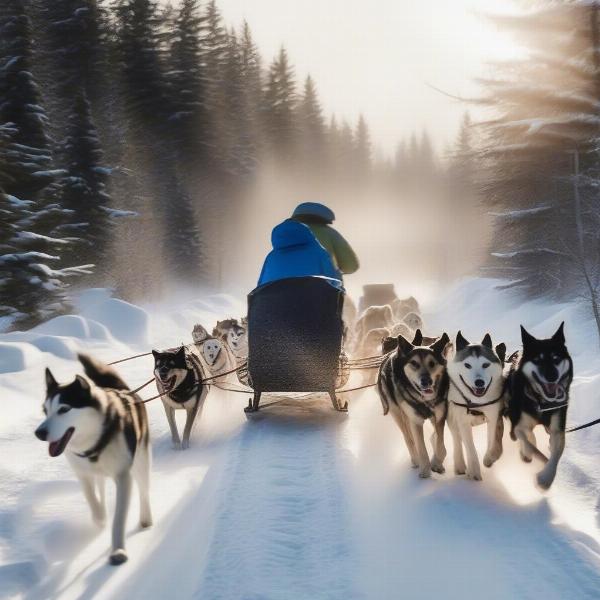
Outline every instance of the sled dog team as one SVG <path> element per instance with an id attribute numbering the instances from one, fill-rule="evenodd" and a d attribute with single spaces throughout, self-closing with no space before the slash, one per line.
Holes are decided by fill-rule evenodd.
<path id="1" fill-rule="evenodd" d="M 385 340 L 385 346 L 396 346 L 384 359 L 379 372 L 377 387 L 385 414 L 391 414 L 403 434 L 412 463 L 422 478 L 429 478 L 432 472 L 443 473 L 446 454 L 444 442 L 444 427 L 447 420 L 453 439 L 455 473 L 473 480 L 482 480 L 480 463 L 473 439 L 472 427 L 485 423 L 487 428 L 487 445 L 482 464 L 490 468 L 501 456 L 505 414 L 511 423 L 511 439 L 519 441 L 521 458 L 528 463 L 535 456 L 546 464 L 536 478 L 541 489 L 547 489 L 552 485 L 565 444 L 565 434 L 570 385 L 573 377 L 573 363 L 566 347 L 562 323 L 551 338 L 538 340 L 521 327 L 522 351 L 514 354 L 505 362 L 506 347 L 502 342 L 494 347 L 490 334 L 486 334 L 480 344 L 468 343 L 459 330 L 453 347 L 446 333 L 429 345 L 425 345 L 419 329 L 411 342 L 402 335 Z M 548 459 L 537 447 L 534 428 L 542 425 L 550 436 L 550 455 Z M 435 429 L 432 438 L 433 455 L 429 455 L 424 438 L 423 425 L 428 419 Z"/>
<path id="2" fill-rule="evenodd" d="M 353 354 L 365 350 L 365 340 L 385 333 L 371 349 L 384 355 L 377 379 L 377 387 L 385 415 L 390 413 L 402 431 L 413 465 L 424 479 L 433 472 L 444 473 L 444 428 L 447 421 L 454 440 L 454 472 L 481 481 L 481 471 L 471 427 L 485 423 L 487 427 L 487 448 L 482 462 L 488 468 L 502 455 L 503 417 L 509 416 L 512 440 L 519 440 L 522 460 L 530 462 L 534 456 L 546 463 L 536 477 L 540 488 L 550 488 L 565 444 L 565 426 L 573 364 L 565 344 L 563 324 L 550 339 L 535 339 L 521 326 L 523 349 L 505 361 L 506 345 L 494 345 L 488 333 L 479 344 L 471 344 L 458 332 L 453 346 L 446 332 L 438 338 L 425 338 L 421 332 L 422 322 L 415 299 L 399 300 L 396 307 L 368 307 L 346 335 L 346 343 L 354 348 Z M 126 562 L 125 527 L 133 480 L 138 485 L 141 528 L 153 524 L 149 500 L 150 447 L 148 420 L 144 404 L 112 368 L 88 356 L 79 355 L 87 377 L 78 375 L 72 383 L 59 384 L 47 368 L 46 373 L 47 394 L 43 407 L 45 418 L 35 432 L 38 438 L 49 443 L 49 455 L 55 458 L 64 452 L 81 485 L 95 522 L 101 525 L 105 522 L 104 481 L 107 476 L 115 481 L 117 494 L 112 531 L 111 565 Z M 208 377 L 227 373 L 244 362 L 247 355 L 246 322 L 232 319 L 218 322 L 211 337 L 200 324 L 193 329 L 194 345 L 154 352 L 154 377 L 163 403 L 175 448 L 187 448 L 194 421 L 199 417 L 210 386 L 199 384 Z M 550 458 L 546 458 L 536 445 L 533 429 L 541 424 L 550 435 Z M 431 459 L 425 443 L 423 427 L 428 419 L 434 428 Z M 178 408 L 187 411 L 182 441 L 173 415 Z M 408 308 L 395 324 L 392 319 Z"/>

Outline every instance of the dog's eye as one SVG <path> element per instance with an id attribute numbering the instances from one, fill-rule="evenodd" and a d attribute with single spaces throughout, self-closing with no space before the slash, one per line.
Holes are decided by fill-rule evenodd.
<path id="1" fill-rule="evenodd" d="M 428 365 L 430 369 L 436 368 L 435 367 L 435 363 L 432 359 L 431 361 L 429 361 Z"/>
<path id="2" fill-rule="evenodd" d="M 58 409 L 57 413 L 60 414 L 64 414 L 71 410 L 71 407 L 69 406 L 62 406 Z"/>
<path id="3" fill-rule="evenodd" d="M 555 364 L 557 365 L 561 363 L 562 362 L 562 358 L 561 357 L 557 355 L 553 355 L 552 359 L 554 363 Z"/>
<path id="4" fill-rule="evenodd" d="M 487 369 L 490 365 L 490 363 L 488 362 L 484 363 L 483 362 L 482 367 L 483 369 Z"/>
<path id="5" fill-rule="evenodd" d="M 473 366 L 469 363 L 465 363 L 465 367 L 468 369 L 471 369 L 472 367 Z"/>
<path id="6" fill-rule="evenodd" d="M 410 364 L 414 369 L 418 369 L 419 367 L 419 363 L 416 361 L 411 359 Z"/>

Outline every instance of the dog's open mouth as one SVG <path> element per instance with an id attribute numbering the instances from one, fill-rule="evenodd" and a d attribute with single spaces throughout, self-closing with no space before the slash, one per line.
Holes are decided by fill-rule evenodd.
<path id="1" fill-rule="evenodd" d="M 176 376 L 172 376 L 172 377 L 165 379 L 161 378 L 161 382 L 163 386 L 166 390 L 170 390 L 174 388 L 175 386 Z"/>
<path id="2" fill-rule="evenodd" d="M 487 386 L 481 387 L 473 387 L 466 383 L 463 377 L 461 375 L 461 380 L 464 384 L 474 396 L 478 397 L 482 397 L 486 395 L 492 383 L 492 378 Z"/>
<path id="3" fill-rule="evenodd" d="M 54 457 L 59 456 L 65 449 L 74 432 L 74 427 L 70 427 L 60 439 L 49 443 L 49 447 L 48 448 L 50 457 Z"/>
<path id="4" fill-rule="evenodd" d="M 423 395 L 433 395 L 435 392 L 434 388 L 432 387 L 425 388 L 421 387 L 419 389 Z"/>
<path id="5" fill-rule="evenodd" d="M 563 399 L 565 395 L 564 387 L 558 382 L 550 382 L 542 381 L 534 372 L 533 374 L 536 380 L 541 387 L 544 394 L 546 398 L 555 400 L 559 401 Z"/>

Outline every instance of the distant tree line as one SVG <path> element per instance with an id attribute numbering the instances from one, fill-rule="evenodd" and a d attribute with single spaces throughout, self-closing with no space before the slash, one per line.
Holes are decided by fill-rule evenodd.
<path id="1" fill-rule="evenodd" d="M 214 258 L 225 238 L 223 222 L 239 205 L 261 169 L 268 167 L 280 173 L 293 172 L 319 182 L 345 181 L 356 187 L 377 177 L 398 188 L 426 173 L 429 180 L 442 172 L 426 134 L 410 139 L 400 147 L 395 161 L 375 160 L 367 123 L 361 116 L 355 124 L 324 115 L 312 77 L 300 84 L 284 47 L 269 65 L 264 63 L 246 22 L 239 31 L 226 27 L 215 1 L 183 0 L 175 7 L 148 0 L 2 0 L 0 7 L 0 320 L 0 328 L 28 326 L 69 309 L 69 296 L 75 285 L 116 285 L 126 298 L 150 297 L 164 281 L 215 284 Z"/>

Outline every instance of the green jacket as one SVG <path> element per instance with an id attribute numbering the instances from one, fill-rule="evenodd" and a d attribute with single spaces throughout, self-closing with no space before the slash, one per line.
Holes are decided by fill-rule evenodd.
<path id="1" fill-rule="evenodd" d="M 341 234 L 332 227 L 326 224 L 316 223 L 306 223 L 322 246 L 328 251 L 331 256 L 336 267 L 344 274 L 351 274 L 357 271 L 359 267 L 359 261 L 353 249 Z"/>

